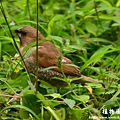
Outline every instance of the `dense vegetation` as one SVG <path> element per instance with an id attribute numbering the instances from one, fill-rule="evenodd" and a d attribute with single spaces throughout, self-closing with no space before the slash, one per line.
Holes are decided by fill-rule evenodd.
<path id="1" fill-rule="evenodd" d="M 18 55 L 12 38 L 6 22 L 3 16 L 2 5 L 4 9 L 5 13 L 7 19 L 18 46 L 19 48 L 19 38 L 15 35 L 14 30 L 21 27 L 26 25 L 30 25 L 36 27 L 37 16 L 36 7 L 36 0 L 7 0 L 2 2 L 1 1 L 0 24 L 0 112 L 2 120 L 17 120 L 21 119 L 26 120 L 69 120 L 106 119 L 107 116 L 111 119 L 119 118 L 120 114 L 120 81 L 120 35 L 120 0 L 47 0 L 39 0 L 39 15 L 38 19 L 39 23 L 39 29 L 44 36 L 49 40 L 54 43 L 63 54 L 72 60 L 74 64 L 78 66 L 82 74 L 96 79 L 101 80 L 105 83 L 105 88 L 101 85 L 96 84 L 92 83 L 87 83 L 84 85 L 68 84 L 70 85 L 59 90 L 42 81 L 37 92 L 36 91 L 34 86 L 30 80 Z"/>

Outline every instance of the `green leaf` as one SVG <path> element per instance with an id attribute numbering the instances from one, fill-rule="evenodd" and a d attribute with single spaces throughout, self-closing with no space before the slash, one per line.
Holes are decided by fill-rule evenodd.
<path id="1" fill-rule="evenodd" d="M 116 7 L 119 7 L 120 5 L 120 0 L 118 0 L 116 4 Z"/>
<path id="2" fill-rule="evenodd" d="M 86 30 L 90 33 L 91 33 L 95 36 L 97 36 L 97 26 L 94 24 L 90 22 L 87 22 L 85 26 Z"/>
<path id="3" fill-rule="evenodd" d="M 112 7 L 111 3 L 109 2 L 111 1 L 103 0 L 96 0 L 96 2 L 102 2 L 109 6 L 110 7 Z"/>
<path id="4" fill-rule="evenodd" d="M 44 96 L 40 93 L 37 93 L 36 96 L 38 98 L 41 100 L 45 100 Z"/>
<path id="5" fill-rule="evenodd" d="M 81 96 L 70 95 L 76 100 L 78 100 L 84 103 L 88 102 L 88 101 L 90 97 L 87 95 L 79 95 Z"/>
<path id="6" fill-rule="evenodd" d="M 30 90 L 29 90 L 25 92 L 22 97 L 22 104 L 27 107 L 33 111 L 37 114 L 41 113 L 40 112 L 40 103 L 37 101 L 39 100 L 34 91 Z"/>
<path id="7" fill-rule="evenodd" d="M 113 96 L 111 99 L 112 101 L 112 99 L 116 99 L 119 94 L 120 96 L 120 89 L 118 89 L 118 90 Z"/>
<path id="8" fill-rule="evenodd" d="M 113 88 L 114 89 L 110 88 L 105 94 L 113 94 L 115 91 L 115 89 Z"/>
<path id="9" fill-rule="evenodd" d="M 54 40 L 59 42 L 59 43 L 63 44 L 63 38 L 58 36 L 50 36 L 52 35 L 48 36 L 49 38 L 54 39 Z"/>
<path id="10" fill-rule="evenodd" d="M 26 58 L 30 56 L 33 52 L 34 51 L 36 50 L 36 47 L 34 47 L 30 48 L 24 55 L 24 58 Z M 40 47 L 40 46 L 39 45 L 39 47 Z"/>
<path id="11" fill-rule="evenodd" d="M 2 54 L 2 44 L 0 40 L 0 60 L 1 62 Z"/>
<path id="12" fill-rule="evenodd" d="M 114 119 L 118 120 L 117 119 L 119 120 L 120 116 L 120 108 L 116 109 L 115 108 L 115 113 L 110 115 L 109 120 L 114 120 L 112 119 L 116 120 Z"/>
<path id="13" fill-rule="evenodd" d="M 71 108 L 73 108 L 75 104 L 75 101 L 71 99 L 66 98 L 65 100 L 64 98 L 64 102 Z"/>
<path id="14" fill-rule="evenodd" d="M 0 114 L 2 114 L 2 112 L 8 109 L 14 108 L 18 108 L 23 109 L 26 111 L 27 111 L 33 115 L 37 120 L 41 120 L 40 119 L 37 115 L 37 114 L 27 107 L 26 106 L 18 105 L 11 105 L 7 107 L 6 107 L 0 111 Z"/>
<path id="15" fill-rule="evenodd" d="M 21 118 L 28 119 L 29 117 L 29 112 L 23 109 L 20 109 L 19 114 Z"/>
<path id="16" fill-rule="evenodd" d="M 102 44 L 107 43 L 108 44 L 112 44 L 112 42 L 106 39 L 100 38 L 90 38 L 90 41 L 95 42 L 96 45 L 96 42 L 101 42 Z"/>
<path id="17" fill-rule="evenodd" d="M 32 42 L 24 47 L 22 51 L 22 55 L 23 54 L 27 51 L 33 47 L 34 49 L 36 48 L 35 44 L 36 46 L 36 41 L 35 41 L 33 42 Z M 38 40 L 38 44 L 39 44 L 46 41 L 47 40 Z M 35 47 L 35 48 L 34 48 L 34 47 Z"/>
<path id="18" fill-rule="evenodd" d="M 86 112 L 85 111 L 85 109 L 75 108 L 73 108 L 70 110 L 72 115 L 73 119 L 76 118 L 76 120 L 80 120 L 82 113 Z"/>
<path id="19" fill-rule="evenodd" d="M 107 74 L 108 77 L 114 79 L 119 80 L 120 78 L 118 76 L 111 72 L 112 73 Z"/>
<path id="20" fill-rule="evenodd" d="M 48 28 L 48 34 L 51 34 L 52 28 L 54 24 L 55 20 L 55 16 L 49 21 Z"/>
<path id="21" fill-rule="evenodd" d="M 56 120 L 60 120 L 60 119 L 53 109 L 52 109 L 48 106 L 44 108 L 46 109 L 53 115 Z"/>
<path id="22" fill-rule="evenodd" d="M 48 94 L 44 96 L 50 96 L 54 98 L 54 99 L 57 98 L 61 98 L 61 95 L 57 93 L 51 93 L 53 94 Z"/>
<path id="23" fill-rule="evenodd" d="M 111 108 L 115 107 L 119 107 L 120 99 L 120 98 L 116 97 L 113 99 L 107 100 L 103 105 L 108 108 L 108 107 Z"/>
<path id="24" fill-rule="evenodd" d="M 96 51 L 91 57 L 87 62 L 86 60 L 86 63 L 82 66 L 81 71 L 82 71 L 88 66 L 91 64 L 96 62 L 108 52 L 108 48 L 109 50 L 111 47 L 111 45 L 107 45 L 109 46 L 105 46 Z"/>

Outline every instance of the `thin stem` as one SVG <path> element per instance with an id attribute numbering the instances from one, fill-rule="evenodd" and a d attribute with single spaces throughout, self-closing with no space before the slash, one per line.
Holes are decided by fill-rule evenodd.
<path id="1" fill-rule="evenodd" d="M 99 17 L 97 8 L 96 1 L 94 0 L 94 6 L 97 18 L 100 25 L 102 29 L 103 30 L 104 30 Z"/>
<path id="2" fill-rule="evenodd" d="M 35 85 L 36 89 L 36 93 L 38 89 L 38 14 L 39 16 L 38 11 L 38 0 L 36 2 L 37 9 L 36 7 L 37 19 L 36 23 L 37 21 L 37 27 L 36 25 L 37 30 L 36 37 L 36 84 Z"/>

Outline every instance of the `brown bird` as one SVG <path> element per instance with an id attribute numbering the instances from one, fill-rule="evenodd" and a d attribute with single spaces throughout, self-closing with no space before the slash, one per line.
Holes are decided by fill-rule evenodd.
<path id="1" fill-rule="evenodd" d="M 39 79 L 43 80 L 49 83 L 54 86 L 59 87 L 61 87 L 66 85 L 66 82 L 59 80 L 55 80 L 58 78 L 56 77 L 63 78 L 64 78 L 64 74 L 67 78 L 78 78 L 80 79 L 74 82 L 79 83 L 92 82 L 104 85 L 104 83 L 100 81 L 84 76 L 83 74 L 82 76 L 78 68 L 74 65 L 73 64 L 71 60 L 64 56 L 62 54 L 55 46 L 54 44 L 53 44 L 49 41 L 45 40 L 45 38 L 38 30 L 38 40 L 42 42 L 40 44 L 39 42 L 38 51 L 38 75 Z M 35 28 L 28 26 L 26 26 L 20 29 L 15 30 L 15 34 L 16 32 L 20 39 L 20 51 L 22 54 L 23 49 L 28 45 L 33 42 L 36 41 L 37 35 L 37 31 Z M 24 59 L 26 65 L 29 72 L 35 74 L 36 72 L 36 50 L 34 50 L 28 57 Z M 53 67 L 50 69 L 44 69 L 46 68 L 50 68 L 48 67 Z M 60 67 L 59 67 L 58 63 L 59 64 L 60 62 Z M 42 41 L 43 40 L 45 41 Z"/>

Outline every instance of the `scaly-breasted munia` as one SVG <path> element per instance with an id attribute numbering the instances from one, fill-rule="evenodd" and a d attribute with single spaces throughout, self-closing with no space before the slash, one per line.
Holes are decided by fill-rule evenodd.
<path id="1" fill-rule="evenodd" d="M 49 41 L 45 40 L 45 38 L 38 30 L 38 41 L 40 41 L 42 42 L 38 44 L 38 75 L 39 79 L 43 80 L 49 83 L 54 86 L 58 87 L 62 87 L 62 86 L 66 85 L 66 83 L 60 80 L 57 80 L 53 77 L 57 77 L 64 78 L 64 76 L 71 78 L 81 78 L 76 82 L 79 83 L 92 82 L 104 85 L 103 82 L 96 80 L 92 79 L 92 78 L 81 75 L 81 74 L 78 68 L 74 65 L 73 64 L 71 60 L 64 56 L 62 54 L 55 46 L 54 44 L 53 44 Z M 37 35 L 37 31 L 35 28 L 28 26 L 26 26 L 20 29 L 15 30 L 20 39 L 20 51 L 22 54 L 22 51 L 26 46 L 35 41 L 36 41 Z M 35 74 L 36 72 L 36 50 L 34 50 L 28 57 L 24 59 L 26 65 L 29 72 Z M 61 58 L 60 64 L 61 68 L 58 67 L 58 59 Z M 46 68 L 50 68 L 48 67 L 52 67 L 52 69 L 43 69 Z M 41 41 L 44 40 L 46 41 Z M 62 74 L 64 73 L 64 75 Z"/>

